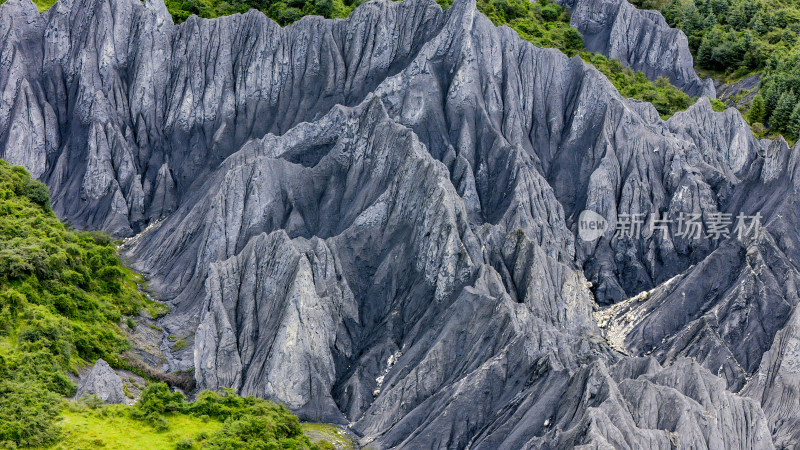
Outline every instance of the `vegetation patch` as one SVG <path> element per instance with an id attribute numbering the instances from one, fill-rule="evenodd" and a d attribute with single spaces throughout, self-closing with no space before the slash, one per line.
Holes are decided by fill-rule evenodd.
<path id="1" fill-rule="evenodd" d="M 364 1 L 355 0 L 202 0 L 166 0 L 166 5 L 173 17 L 174 23 L 181 23 L 193 14 L 203 18 L 214 18 L 237 13 L 244 13 L 251 9 L 255 9 L 261 11 L 282 26 L 288 25 L 307 15 L 317 15 L 329 18 L 346 18 L 353 9 Z"/>
<path id="2" fill-rule="evenodd" d="M 684 110 L 693 104 L 696 100 L 673 85 L 664 77 L 659 77 L 655 82 L 649 81 L 642 72 L 637 72 L 630 68 L 622 65 L 618 60 L 607 58 L 600 54 L 585 52 L 581 52 L 581 57 L 587 62 L 593 65 L 609 79 L 623 96 L 649 102 L 653 104 L 664 120 L 678 111 Z"/>
<path id="3" fill-rule="evenodd" d="M 320 449 L 331 448 L 338 450 L 354 450 L 355 446 L 351 437 L 345 432 L 335 425 L 316 423 L 302 423 L 303 432 L 308 436 L 312 443 L 318 444 Z"/>
<path id="4" fill-rule="evenodd" d="M 95 409 L 74 407 L 66 409 L 61 416 L 62 440 L 50 448 L 57 449 L 90 449 L 113 448 L 169 449 L 184 448 L 200 448 L 210 434 L 218 431 L 222 426 L 221 422 L 213 420 L 204 420 L 187 414 L 175 414 L 165 415 L 166 430 L 160 430 L 132 417 L 130 413 L 131 407 L 120 405 L 108 405 Z"/>
<path id="5" fill-rule="evenodd" d="M 697 67 L 724 75 L 732 80 L 754 73 L 763 72 L 759 92 L 754 98 L 745 114 L 756 134 L 763 134 L 765 127 L 782 134 L 792 141 L 800 137 L 800 35 L 800 2 L 793 0 L 631 0 L 636 6 L 646 9 L 659 9 L 671 26 L 685 31 Z"/>
<path id="6" fill-rule="evenodd" d="M 61 408 L 60 397 L 74 395 L 76 387 L 67 375 L 102 357 L 116 367 L 122 364 L 119 355 L 130 347 L 120 328 L 122 316 L 135 316 L 150 301 L 136 289 L 141 277 L 121 265 L 115 241 L 104 233 L 75 231 L 64 226 L 51 211 L 47 187 L 29 176 L 25 169 L 0 160 L 0 447 L 44 445 L 57 437 L 56 419 Z"/>
<path id="7" fill-rule="evenodd" d="M 324 439 L 311 440 L 304 433 L 298 419 L 283 406 L 256 397 L 240 397 L 229 390 L 219 394 L 208 391 L 201 393 L 194 402 L 187 402 L 179 392 L 171 392 L 165 383 L 153 383 L 143 390 L 140 399 L 134 406 L 116 405 L 104 405 L 89 398 L 79 402 L 67 402 L 67 407 L 61 415 L 62 440 L 50 447 L 55 449 L 132 448 L 161 449 L 305 449 L 312 450 L 337 448 Z M 319 425 L 323 429 L 329 426 Z"/>

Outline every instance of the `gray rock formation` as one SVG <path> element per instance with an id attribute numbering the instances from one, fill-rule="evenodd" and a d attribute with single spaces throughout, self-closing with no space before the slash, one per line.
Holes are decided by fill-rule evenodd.
<path id="1" fill-rule="evenodd" d="M 52 188 L 55 211 L 80 227 L 100 227 L 127 237 L 125 255 L 174 309 L 159 322 L 166 336 L 181 336 L 191 345 L 165 356 L 171 370 L 193 369 L 199 389 L 227 387 L 284 402 L 304 419 L 348 424 L 366 445 L 415 448 L 624 447 L 770 448 L 796 442 L 795 317 L 796 294 L 798 153 L 783 142 L 758 142 L 735 109 L 716 114 L 706 98 L 664 123 L 652 105 L 623 98 L 599 72 L 577 59 L 521 41 L 510 28 L 496 28 L 466 0 L 443 12 L 432 0 L 376 1 L 359 6 L 346 21 L 308 17 L 283 30 L 258 12 L 173 25 L 162 3 L 130 0 L 66 0 L 40 16 L 28 0 L 11 0 L 0 6 L 0 35 L 4 36 L 0 82 L 0 156 L 29 167 Z M 623 214 L 656 214 L 696 214 L 705 225 L 720 213 L 761 213 L 767 225 L 761 240 L 691 238 L 645 232 L 640 240 L 613 236 Z M 597 240 L 586 242 L 578 236 L 578 216 L 586 208 L 606 217 L 611 227 Z M 618 304 L 596 313 L 598 304 Z"/>
<path id="2" fill-rule="evenodd" d="M 668 78 L 673 84 L 692 96 L 708 96 L 714 98 L 715 94 L 714 82 L 710 79 L 701 79 L 694 70 L 693 59 L 688 46 L 688 41 L 683 31 L 669 27 L 662 15 L 656 10 L 639 10 L 626 0 L 559 0 L 560 5 L 571 8 L 571 26 L 583 33 L 585 46 L 589 51 L 597 52 L 620 61 L 625 65 L 642 72 L 652 81 L 661 76 Z"/>
<path id="3" fill-rule="evenodd" d="M 125 403 L 127 400 L 123 387 L 123 381 L 103 359 L 99 359 L 88 373 L 81 377 L 75 398 L 79 399 L 88 395 L 95 395 L 106 403 L 115 404 Z"/>
<path id="4" fill-rule="evenodd" d="M 739 397 L 725 390 L 725 383 L 689 359 L 680 359 L 664 369 L 652 358 L 626 358 L 612 364 L 597 361 L 585 366 L 571 377 L 545 366 L 538 369 L 545 372 L 528 390 L 518 403 L 509 408 L 474 441 L 476 448 L 557 448 L 586 446 L 592 448 L 772 448 L 766 421 L 755 401 Z M 728 411 L 738 418 L 729 422 Z"/>
<path id="5" fill-rule="evenodd" d="M 729 82 L 722 76 L 715 79 L 715 87 L 719 99 L 730 106 L 748 109 L 753 100 L 758 93 L 762 74 L 757 72 L 756 74 L 748 76 L 734 82 Z"/>

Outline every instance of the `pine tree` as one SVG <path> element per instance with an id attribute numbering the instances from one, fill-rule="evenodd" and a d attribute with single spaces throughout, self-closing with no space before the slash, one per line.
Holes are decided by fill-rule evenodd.
<path id="1" fill-rule="evenodd" d="M 771 117 L 770 124 L 773 128 L 783 131 L 786 130 L 789 120 L 796 105 L 796 97 L 792 91 L 785 91 L 779 98 L 776 108 Z"/>
<path id="2" fill-rule="evenodd" d="M 691 2 L 684 8 L 683 19 L 681 23 L 683 29 L 688 36 L 702 30 L 703 18 L 698 11 L 693 2 Z"/>
<path id="3" fill-rule="evenodd" d="M 756 95 L 751 104 L 750 109 L 748 112 L 748 119 L 751 124 L 756 123 L 764 123 L 765 107 L 765 103 L 763 98 L 760 94 Z"/>
<path id="4" fill-rule="evenodd" d="M 797 139 L 800 134 L 800 103 L 798 103 L 793 109 L 792 113 L 789 120 L 787 127 L 788 134 L 791 139 Z"/>
<path id="5" fill-rule="evenodd" d="M 703 68 L 714 69 L 713 52 L 713 44 L 712 39 L 707 35 L 703 40 L 697 52 L 696 62 L 698 66 Z"/>
<path id="6" fill-rule="evenodd" d="M 733 29 L 740 30 L 746 27 L 749 19 L 747 15 L 743 4 L 738 4 L 734 9 L 728 18 L 728 23 L 733 26 Z"/>

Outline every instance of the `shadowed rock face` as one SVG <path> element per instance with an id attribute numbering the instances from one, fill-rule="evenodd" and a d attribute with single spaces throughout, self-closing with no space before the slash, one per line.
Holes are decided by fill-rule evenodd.
<path id="1" fill-rule="evenodd" d="M 160 323 L 166 336 L 177 335 L 192 345 L 166 355 L 169 370 L 193 369 L 199 388 L 227 387 L 284 402 L 305 419 L 346 424 L 375 447 L 444 448 L 560 448 L 572 446 L 766 448 L 795 439 L 793 344 L 796 312 L 797 156 L 782 142 L 758 143 L 736 110 L 715 114 L 706 98 L 664 123 L 650 104 L 623 99 L 600 73 L 577 59 L 521 41 L 511 29 L 494 27 L 469 1 L 459 1 L 444 13 L 432 0 L 380 1 L 363 4 L 346 20 L 304 19 L 283 30 L 258 12 L 173 25 L 162 4 L 120 0 L 65 1 L 40 16 L 30 2 L 12 0 L 0 6 L 0 36 L 4 36 L 0 81 L 0 155 L 25 166 L 51 186 L 55 211 L 78 226 L 103 228 L 129 239 L 124 254 L 174 308 Z M 691 240 L 648 233 L 637 241 L 612 237 L 619 214 L 698 214 L 706 222 L 717 212 L 758 213 L 767 225 L 761 240 Z M 578 215 L 587 208 L 609 220 L 610 230 L 592 243 L 577 237 Z M 647 290 L 654 290 L 646 302 L 621 301 Z M 600 314 L 602 330 L 595 319 L 597 304 L 619 303 Z"/>
<path id="2" fill-rule="evenodd" d="M 626 0 L 559 0 L 560 5 L 570 8 L 571 14 L 570 25 L 578 30 L 583 34 L 586 49 L 618 60 L 625 65 L 642 72 L 650 79 L 654 80 L 663 76 L 689 95 L 715 97 L 715 87 L 712 79 L 701 79 L 694 70 L 693 59 L 688 46 L 688 41 L 683 31 L 669 27 L 660 12 L 652 10 L 639 10 Z"/>

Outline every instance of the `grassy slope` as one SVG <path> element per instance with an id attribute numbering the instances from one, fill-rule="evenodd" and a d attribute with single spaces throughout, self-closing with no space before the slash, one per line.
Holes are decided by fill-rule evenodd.
<path id="1" fill-rule="evenodd" d="M 39 445 L 55 438 L 58 433 L 53 423 L 60 409 L 60 397 L 73 395 L 76 387 L 66 374 L 99 358 L 104 358 L 112 364 L 121 365 L 119 354 L 129 347 L 120 328 L 123 317 L 137 314 L 138 310 L 152 302 L 138 291 L 139 276 L 121 265 L 116 249 L 116 243 L 105 234 L 80 232 L 68 229 L 50 211 L 47 187 L 32 179 L 24 169 L 0 160 L 0 447 L 14 445 Z"/>
<path id="2" fill-rule="evenodd" d="M 135 406 L 115 405 L 103 405 L 97 397 L 84 399 L 79 402 L 69 402 L 61 417 L 62 440 L 48 447 L 54 449 L 81 448 L 113 448 L 180 449 L 205 448 L 216 449 L 261 448 L 323 450 L 334 448 L 325 438 L 331 437 L 340 442 L 349 442 L 346 437 L 330 431 L 331 426 L 310 424 L 310 429 L 326 431 L 325 435 L 318 435 L 310 440 L 297 418 L 281 405 L 253 397 L 241 397 L 228 390 L 218 393 L 205 391 L 199 394 L 195 401 L 186 402 L 182 394 L 173 392 L 163 383 L 153 383 L 143 390 Z"/>
<path id="3" fill-rule="evenodd" d="M 313 443 L 329 442 L 338 450 L 354 450 L 355 446 L 350 436 L 340 430 L 340 428 L 334 425 L 315 423 L 303 423 L 302 426 L 304 432 L 310 439 Z"/>
<path id="4" fill-rule="evenodd" d="M 129 449 L 134 446 L 147 450 L 172 449 L 181 446 L 188 448 L 199 448 L 208 443 L 209 437 L 223 428 L 223 422 L 214 419 L 197 417 L 189 414 L 173 413 L 164 415 L 168 428 L 164 430 L 159 430 L 130 416 L 128 407 L 117 405 L 94 409 L 72 406 L 61 414 L 61 426 L 64 432 L 63 439 L 59 442 L 46 448 L 53 450 L 90 449 Z M 301 427 L 312 443 L 328 449 L 327 442 L 337 450 L 353 450 L 355 446 L 351 438 L 333 425 L 314 423 L 303 423 Z"/>
<path id="5" fill-rule="evenodd" d="M 174 449 L 179 442 L 191 440 L 198 444 L 202 439 L 197 438 L 217 431 L 222 427 L 222 423 L 216 420 L 204 419 L 184 414 L 168 414 L 164 416 L 169 428 L 161 431 L 128 415 L 124 406 L 111 406 L 101 410 L 82 410 L 74 408 L 65 411 L 62 415 L 61 426 L 64 432 L 63 440 L 49 448 L 56 449 L 132 449 L 132 442 L 142 449 Z"/>

